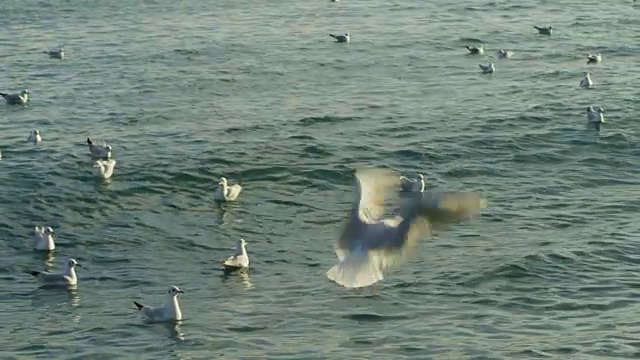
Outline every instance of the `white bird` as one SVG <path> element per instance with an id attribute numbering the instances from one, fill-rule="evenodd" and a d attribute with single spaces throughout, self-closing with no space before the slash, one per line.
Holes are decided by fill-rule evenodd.
<path id="1" fill-rule="evenodd" d="M 0 150 L 0 161 L 2 158 L 2 154 Z"/>
<path id="2" fill-rule="evenodd" d="M 54 273 L 35 271 L 26 271 L 35 277 L 42 282 L 45 286 L 71 286 L 76 285 L 78 281 L 75 270 L 75 266 L 82 266 L 74 258 L 68 259 L 62 272 L 60 273 Z"/>
<path id="3" fill-rule="evenodd" d="M 534 26 L 534 28 L 536 28 L 540 34 L 548 35 L 552 35 L 553 29 L 554 28 L 550 26 L 548 27 L 542 27 Z"/>
<path id="4" fill-rule="evenodd" d="M 54 232 L 51 227 L 46 227 L 35 226 L 35 231 L 34 238 L 35 242 L 34 246 L 34 250 L 47 251 L 51 251 L 55 249 L 55 244 L 53 236 Z"/>
<path id="5" fill-rule="evenodd" d="M 330 34 L 328 35 L 336 39 L 336 42 L 341 43 L 350 43 L 350 34 L 348 33 L 343 34 L 345 35 L 338 35 Z"/>
<path id="6" fill-rule="evenodd" d="M 227 201 L 232 201 L 236 200 L 242 190 L 242 186 L 240 184 L 236 184 L 229 186 L 226 178 L 222 177 L 217 185 L 219 185 L 214 196 L 214 200 L 222 202 Z"/>
<path id="7" fill-rule="evenodd" d="M 51 58 L 62 59 L 64 58 L 64 48 L 62 45 L 60 48 L 46 51 L 42 52 L 50 56 Z"/>
<path id="8" fill-rule="evenodd" d="M 593 88 L 594 86 L 594 84 L 591 78 L 591 74 L 588 72 L 586 72 L 584 76 L 581 80 L 580 83 L 580 87 L 585 88 Z"/>
<path id="9" fill-rule="evenodd" d="M 501 49 L 497 51 L 498 58 L 503 59 L 510 58 L 513 56 L 514 52 L 512 51 Z"/>
<path id="10" fill-rule="evenodd" d="M 88 136 L 87 141 L 87 142 L 91 155 L 96 158 L 110 158 L 111 156 L 112 147 L 104 142 L 102 143 L 104 144 L 94 144 L 90 138 Z"/>
<path id="11" fill-rule="evenodd" d="M 30 134 L 27 140 L 29 141 L 27 142 L 31 142 L 36 144 L 41 142 L 42 140 L 39 130 L 35 129 Z"/>
<path id="12" fill-rule="evenodd" d="M 400 216 L 390 219 L 383 219 L 385 197 L 399 185 L 399 176 L 391 170 L 372 169 L 356 171 L 356 195 L 350 213 L 343 230 L 336 244 L 335 250 L 340 262 L 331 268 L 326 274 L 328 278 L 345 287 L 350 288 L 366 287 L 383 279 L 383 272 L 408 256 L 416 245 L 418 240 L 428 234 L 432 227 L 479 214 L 481 208 L 486 207 L 486 202 L 477 193 L 459 193 L 455 192 L 437 193 L 431 191 L 409 199 L 400 208 Z"/>
<path id="13" fill-rule="evenodd" d="M 225 274 L 229 274 L 239 270 L 249 268 L 249 260 L 248 255 L 246 249 L 246 241 L 243 239 L 241 239 L 236 242 L 234 254 L 230 256 L 222 262 L 224 267 L 223 269 Z"/>
<path id="14" fill-rule="evenodd" d="M 605 123 L 604 116 L 604 110 L 600 107 L 595 107 L 591 106 L 587 108 L 587 123 L 588 125 L 592 125 L 598 130 L 602 129 L 601 128 L 601 124 Z"/>
<path id="15" fill-rule="evenodd" d="M 481 69 L 482 74 L 491 74 L 495 72 L 495 64 L 492 62 L 487 65 L 478 64 Z"/>
<path id="16" fill-rule="evenodd" d="M 171 285 L 168 290 L 168 302 L 159 307 L 153 307 L 145 305 L 136 301 L 133 301 L 137 308 L 145 319 L 150 322 L 159 322 L 178 321 L 182 320 L 182 315 L 177 296 L 184 293 L 179 287 Z"/>
<path id="17" fill-rule="evenodd" d="M 469 55 L 483 55 L 484 53 L 484 47 L 485 46 L 481 45 L 477 47 L 473 46 L 465 46 L 468 51 L 469 51 Z"/>
<path id="18" fill-rule="evenodd" d="M 418 179 L 411 179 L 404 176 L 400 176 L 400 180 L 401 190 L 405 192 L 424 192 L 426 188 L 426 185 L 423 174 L 418 174 Z"/>
<path id="19" fill-rule="evenodd" d="M 116 162 L 113 158 L 108 160 L 98 160 L 94 163 L 93 167 L 97 169 L 97 171 L 101 176 L 104 179 L 108 179 L 113 175 L 115 164 L 116 166 Z"/>
<path id="20" fill-rule="evenodd" d="M 599 52 L 598 54 L 585 54 L 585 55 L 587 58 L 587 64 L 591 64 L 600 63 L 602 60 L 602 56 Z"/>
<path id="21" fill-rule="evenodd" d="M 7 104 L 14 105 L 25 105 L 27 102 L 29 98 L 29 91 L 25 89 L 26 90 L 22 90 L 19 94 L 15 94 L 1 93 L 0 94 L 5 100 Z"/>

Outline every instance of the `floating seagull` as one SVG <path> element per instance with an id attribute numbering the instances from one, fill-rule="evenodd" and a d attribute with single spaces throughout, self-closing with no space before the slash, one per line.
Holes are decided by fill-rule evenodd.
<path id="1" fill-rule="evenodd" d="M 399 183 L 399 176 L 391 170 L 372 169 L 356 171 L 356 196 L 347 221 L 335 247 L 336 254 L 340 261 L 326 273 L 328 278 L 347 288 L 356 288 L 369 286 L 383 279 L 383 271 L 404 260 L 416 245 L 418 240 L 428 234 L 432 226 L 479 214 L 480 209 L 486 206 L 486 202 L 478 194 L 449 192 L 444 193 L 426 192 L 423 196 L 411 198 L 400 206 L 400 216 L 390 219 L 383 219 L 385 198 Z"/>
<path id="2" fill-rule="evenodd" d="M 25 89 L 26 90 L 22 90 L 19 94 L 14 94 L 0 93 L 0 97 L 1 95 L 5 100 L 7 104 L 14 105 L 24 105 L 27 103 L 29 96 L 29 91 Z"/>
<path id="3" fill-rule="evenodd" d="M 483 55 L 484 53 L 484 46 L 482 45 L 478 46 L 480 47 L 470 46 L 465 46 L 469 52 L 469 55 Z"/>
<path id="4" fill-rule="evenodd" d="M 510 58 L 514 55 L 513 51 L 506 50 L 502 49 L 501 49 L 497 51 L 498 58 L 503 59 Z"/>
<path id="5" fill-rule="evenodd" d="M 100 174 L 103 179 L 108 179 L 113 175 L 115 164 L 116 166 L 116 162 L 113 158 L 108 160 L 98 160 L 94 163 L 93 167 L 97 169 L 98 173 Z"/>
<path id="6" fill-rule="evenodd" d="M 42 140 L 39 130 L 35 129 L 30 134 L 27 140 L 29 141 L 27 142 L 31 142 L 36 144 L 41 142 Z"/>
<path id="7" fill-rule="evenodd" d="M 548 35 L 552 35 L 553 29 L 551 26 L 547 27 L 542 27 L 534 26 L 534 28 L 536 28 L 540 34 Z"/>
<path id="8" fill-rule="evenodd" d="M 602 56 L 599 52 L 598 54 L 585 54 L 585 55 L 587 58 L 587 64 L 591 64 L 600 63 L 602 60 Z"/>
<path id="9" fill-rule="evenodd" d="M 27 271 L 26 273 L 33 275 L 45 285 L 50 286 L 72 286 L 77 284 L 77 278 L 75 270 L 75 266 L 82 266 L 75 259 L 71 258 L 67 260 L 65 267 L 61 273 L 53 273 L 34 271 Z"/>
<path id="10" fill-rule="evenodd" d="M 50 227 L 46 227 L 35 226 L 35 233 L 34 237 L 35 241 L 34 250 L 47 251 L 51 251 L 55 249 L 55 243 L 53 238 L 54 230 Z"/>
<path id="11" fill-rule="evenodd" d="M 492 62 L 487 65 L 485 65 L 479 64 L 479 68 L 480 67 L 483 74 L 491 74 L 495 72 L 495 64 Z"/>
<path id="12" fill-rule="evenodd" d="M 422 174 L 418 174 L 418 179 L 411 179 L 404 176 L 400 176 L 400 180 L 401 190 L 405 192 L 424 192 L 426 187 L 426 183 Z"/>
<path id="13" fill-rule="evenodd" d="M 169 301 L 160 307 L 153 307 L 142 304 L 136 301 L 133 301 L 137 308 L 147 321 L 152 322 L 157 322 L 178 321 L 182 320 L 182 313 L 177 298 L 178 294 L 183 294 L 184 292 L 176 286 L 169 286 L 168 293 Z"/>
<path id="14" fill-rule="evenodd" d="M 48 54 L 51 58 L 62 59 L 64 58 L 64 49 L 62 45 L 60 48 L 52 50 L 45 51 L 42 53 Z"/>
<path id="15" fill-rule="evenodd" d="M 236 200 L 240 193 L 242 189 L 241 184 L 236 184 L 229 186 L 226 178 L 222 177 L 218 183 L 219 187 L 218 187 L 214 196 L 214 200 L 223 202 L 226 201 L 232 201 Z"/>
<path id="16" fill-rule="evenodd" d="M 2 158 L 2 154 L 0 150 L 0 161 Z"/>
<path id="17" fill-rule="evenodd" d="M 227 258 L 222 263 L 224 267 L 224 271 L 225 275 L 235 272 L 239 270 L 249 268 L 249 260 L 248 255 L 246 251 L 246 241 L 243 239 L 241 239 L 236 242 L 235 253 Z"/>
<path id="18" fill-rule="evenodd" d="M 594 84 L 591 78 L 591 76 L 589 72 L 585 72 L 585 74 L 581 81 L 580 82 L 580 87 L 585 88 L 593 88 L 594 86 Z"/>
<path id="19" fill-rule="evenodd" d="M 112 147 L 104 142 L 102 143 L 104 144 L 98 144 L 100 145 L 93 144 L 92 140 L 88 137 L 87 142 L 90 152 L 93 157 L 100 158 L 109 158 L 111 157 L 111 153 Z"/>
<path id="20" fill-rule="evenodd" d="M 350 43 L 350 34 L 348 33 L 343 34 L 345 35 L 338 35 L 330 34 L 328 35 L 334 38 L 335 38 L 338 43 Z"/>
<path id="21" fill-rule="evenodd" d="M 599 132 L 601 128 L 601 124 L 605 123 L 604 116 L 604 110 L 600 107 L 596 107 L 590 106 L 587 110 L 587 123 L 588 125 L 592 125 L 596 128 Z"/>

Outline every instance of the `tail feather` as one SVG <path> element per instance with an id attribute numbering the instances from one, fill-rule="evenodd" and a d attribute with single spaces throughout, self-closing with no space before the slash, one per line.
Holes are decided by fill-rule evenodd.
<path id="1" fill-rule="evenodd" d="M 145 306 L 140 303 L 136 301 L 133 301 L 133 302 L 137 308 L 137 310 L 140 310 Z"/>
<path id="2" fill-rule="evenodd" d="M 87 144 L 89 145 L 92 145 L 93 144 L 90 138 L 88 136 L 87 140 Z"/>
<path id="3" fill-rule="evenodd" d="M 6 93 L 0 93 L 0 96 L 5 97 L 9 95 Z"/>
<path id="4" fill-rule="evenodd" d="M 348 255 L 345 259 L 338 264 L 333 266 L 326 274 L 329 279 L 346 288 L 359 288 L 369 286 L 383 279 L 384 278 L 379 266 L 370 260 L 367 253 L 353 253 Z"/>
<path id="5" fill-rule="evenodd" d="M 329 36 L 330 36 L 337 39 L 337 36 L 333 34 L 329 34 Z"/>
<path id="6" fill-rule="evenodd" d="M 29 274 L 35 277 L 36 277 L 40 274 L 42 273 L 38 271 L 25 271 L 25 273 Z"/>

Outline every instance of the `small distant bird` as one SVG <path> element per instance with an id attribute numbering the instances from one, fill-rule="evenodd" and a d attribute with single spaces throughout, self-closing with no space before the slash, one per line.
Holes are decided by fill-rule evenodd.
<path id="1" fill-rule="evenodd" d="M 98 160 L 94 163 L 93 167 L 97 169 L 97 171 L 102 178 L 105 179 L 109 179 L 113 174 L 116 163 L 117 162 L 113 159 L 108 159 L 110 160 Z"/>
<path id="2" fill-rule="evenodd" d="M 599 52 L 598 54 L 585 54 L 585 55 L 587 58 L 587 64 L 591 64 L 600 63 L 602 60 L 602 56 Z"/>
<path id="3" fill-rule="evenodd" d="M 550 26 L 548 27 L 542 27 L 534 26 L 535 30 L 536 28 L 540 34 L 548 35 L 552 35 L 553 29 L 554 28 Z"/>
<path id="4" fill-rule="evenodd" d="M 169 322 L 182 320 L 182 315 L 177 296 L 184 293 L 179 287 L 171 285 L 168 290 L 168 302 L 159 307 L 153 307 L 145 305 L 136 301 L 133 301 L 137 309 L 148 322 Z"/>
<path id="5" fill-rule="evenodd" d="M 2 158 L 2 154 L 0 150 L 0 161 Z"/>
<path id="6" fill-rule="evenodd" d="M 483 74 L 491 74 L 495 72 L 495 64 L 492 62 L 487 65 L 485 65 L 479 64 L 479 68 L 480 67 Z"/>
<path id="7" fill-rule="evenodd" d="M 483 55 L 484 53 L 484 47 L 485 46 L 481 45 L 477 47 L 473 46 L 465 46 L 465 48 L 469 51 L 469 55 Z"/>
<path id="8" fill-rule="evenodd" d="M 229 201 L 235 201 L 238 197 L 243 188 L 240 184 L 236 184 L 229 186 L 226 178 L 221 176 L 219 183 L 218 182 L 219 187 L 218 187 L 214 196 L 214 200 L 222 202 Z"/>
<path id="9" fill-rule="evenodd" d="M 501 49 L 497 52 L 498 58 L 503 59 L 510 58 L 514 55 L 513 51 L 503 50 L 505 49 Z"/>
<path id="10" fill-rule="evenodd" d="M 104 142 L 102 143 L 104 144 L 94 144 L 90 138 L 88 136 L 87 141 L 87 142 L 91 155 L 96 158 L 110 158 L 111 156 L 112 147 Z"/>
<path id="11" fill-rule="evenodd" d="M 246 241 L 243 239 L 241 239 L 236 242 L 235 253 L 227 258 L 222 262 L 225 275 L 235 272 L 239 270 L 249 268 L 249 260 L 248 255 L 246 249 Z"/>
<path id="12" fill-rule="evenodd" d="M 29 98 L 29 91 L 25 89 L 26 90 L 22 90 L 19 94 L 15 94 L 1 93 L 0 94 L 5 100 L 7 104 L 12 105 L 25 105 L 27 102 Z"/>
<path id="13" fill-rule="evenodd" d="M 591 74 L 589 72 L 585 72 L 585 74 L 583 78 L 581 79 L 580 83 L 580 87 L 585 88 L 593 88 L 594 86 L 594 84 L 591 78 Z"/>
<path id="14" fill-rule="evenodd" d="M 600 107 L 595 107 L 591 106 L 587 108 L 587 124 L 594 126 L 599 132 L 601 129 L 601 124 L 605 124 L 604 115 L 604 110 Z"/>
<path id="15" fill-rule="evenodd" d="M 55 249 L 55 243 L 53 238 L 54 230 L 50 227 L 46 227 L 35 226 L 35 231 L 34 238 L 35 242 L 34 246 L 34 250 L 45 251 L 51 251 Z"/>
<path id="16" fill-rule="evenodd" d="M 348 33 L 343 34 L 345 35 L 338 35 L 330 34 L 328 35 L 334 38 L 335 38 L 338 43 L 350 43 L 350 34 Z"/>
<path id="17" fill-rule="evenodd" d="M 50 56 L 51 58 L 62 59 L 64 58 L 64 49 L 62 45 L 60 48 L 46 51 L 42 52 Z"/>
<path id="18" fill-rule="evenodd" d="M 30 142 L 37 144 L 41 142 L 42 140 L 39 130 L 35 129 L 30 134 L 27 140 Z"/>
<path id="19" fill-rule="evenodd" d="M 74 258 L 68 259 L 64 268 L 61 273 L 54 273 L 35 271 L 27 271 L 25 272 L 32 275 L 42 282 L 45 286 L 70 286 L 77 285 L 78 280 L 76 275 L 75 268 L 82 266 Z"/>
<path id="20" fill-rule="evenodd" d="M 411 179 L 404 176 L 400 176 L 400 180 L 401 190 L 404 192 L 424 192 L 426 188 L 426 185 L 423 174 L 418 174 L 418 179 Z"/>

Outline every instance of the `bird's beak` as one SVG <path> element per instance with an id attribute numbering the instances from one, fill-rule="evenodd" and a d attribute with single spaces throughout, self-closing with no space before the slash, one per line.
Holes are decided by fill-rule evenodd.
<path id="1" fill-rule="evenodd" d="M 77 262 L 75 266 L 78 267 L 82 267 L 82 264 L 78 263 Z"/>
<path id="2" fill-rule="evenodd" d="M 178 290 L 178 293 L 180 293 L 184 294 L 186 292 L 182 290 Z"/>

